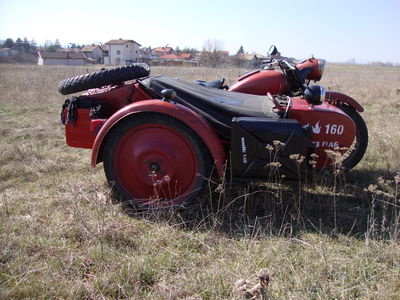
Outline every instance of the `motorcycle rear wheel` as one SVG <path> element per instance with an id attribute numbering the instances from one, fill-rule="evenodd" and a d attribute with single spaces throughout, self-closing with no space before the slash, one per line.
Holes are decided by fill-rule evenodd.
<path id="1" fill-rule="evenodd" d="M 342 166 L 345 171 L 349 171 L 359 163 L 363 157 L 366 151 L 368 144 L 368 130 L 366 125 L 363 119 L 359 113 L 353 108 L 347 105 L 341 104 L 343 105 L 337 106 L 342 110 L 352 119 L 355 124 L 356 128 L 356 135 L 355 139 L 352 144 L 349 148 L 344 154 L 344 158 L 342 162 Z"/>

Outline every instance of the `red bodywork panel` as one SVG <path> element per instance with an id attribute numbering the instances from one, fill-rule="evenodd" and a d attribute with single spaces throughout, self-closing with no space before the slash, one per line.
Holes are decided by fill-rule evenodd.
<path id="1" fill-rule="evenodd" d="M 92 148 L 96 135 L 91 129 L 91 124 L 92 120 L 90 118 L 89 113 L 90 109 L 86 109 L 78 108 L 77 111 L 77 118 L 75 123 L 69 123 L 65 125 L 66 141 L 67 145 L 71 147 L 76 147 L 90 149 Z M 66 115 L 67 111 L 64 111 L 64 115 Z"/>
<path id="2" fill-rule="evenodd" d="M 359 112 L 363 112 L 364 110 L 363 108 L 356 100 L 349 96 L 339 92 L 333 91 L 326 91 L 325 96 L 325 101 L 333 105 L 336 105 L 341 102 L 347 104 L 352 107 Z"/>
<path id="3" fill-rule="evenodd" d="M 306 100 L 299 98 L 294 98 L 291 105 L 289 118 L 297 120 L 304 128 L 308 127 L 312 132 L 312 139 L 318 156 L 316 168 L 320 169 L 330 164 L 331 162 L 325 150 L 332 150 L 336 148 L 343 148 L 339 152 L 344 153 L 350 147 L 356 136 L 356 129 L 355 124 L 352 119 L 336 106 L 326 103 L 316 106 L 311 106 Z"/>
<path id="4" fill-rule="evenodd" d="M 258 70 L 242 76 L 239 80 L 230 87 L 228 91 L 259 95 L 267 95 L 268 92 L 273 95 L 278 94 L 283 94 L 287 92 L 288 88 L 288 84 L 284 75 L 284 74 L 279 71 L 275 70 L 264 70 L 260 71 Z"/>
<path id="5" fill-rule="evenodd" d="M 146 112 L 153 112 L 162 113 L 173 117 L 183 122 L 195 131 L 207 146 L 214 160 L 217 171 L 219 176 L 223 177 L 223 166 L 226 160 L 226 156 L 220 140 L 211 126 L 204 118 L 188 108 L 182 105 L 169 103 L 157 99 L 155 100 L 145 100 L 130 104 L 124 107 L 112 115 L 104 124 L 101 128 L 94 142 L 92 154 L 92 166 L 95 166 L 101 159 L 101 146 L 105 137 L 115 124 L 124 118 L 130 115 Z"/>
<path id="6" fill-rule="evenodd" d="M 118 87 L 109 87 L 101 89 L 94 89 L 89 91 L 83 95 L 91 98 L 97 100 L 107 103 L 107 110 L 109 110 L 111 114 L 126 106 L 128 104 L 138 101 L 152 98 L 148 94 L 144 92 L 139 83 L 136 82 L 134 83 Z"/>
<path id="7" fill-rule="evenodd" d="M 66 124 L 65 128 L 66 132 L 66 141 L 68 146 L 81 148 L 92 149 L 97 134 L 106 120 L 104 119 L 90 119 L 90 114 L 89 116 L 90 109 L 84 108 L 77 108 L 76 122 Z M 133 83 L 133 84 L 116 87 L 108 87 L 100 89 L 96 89 L 90 90 L 82 95 L 98 100 L 107 104 L 107 109 L 111 115 L 123 107 L 132 102 L 151 98 L 143 90 L 139 88 L 139 83 Z M 64 111 L 65 118 L 67 111 Z"/>

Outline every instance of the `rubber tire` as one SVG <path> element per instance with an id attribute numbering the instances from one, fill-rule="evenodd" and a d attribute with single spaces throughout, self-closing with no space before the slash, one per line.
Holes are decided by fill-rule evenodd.
<path id="1" fill-rule="evenodd" d="M 66 95 L 82 91 L 89 89 L 96 88 L 103 86 L 122 83 L 126 81 L 148 76 L 150 73 L 150 69 L 148 65 L 144 63 L 136 63 L 131 65 L 107 70 L 103 70 L 73 77 L 69 78 L 63 80 L 58 83 L 58 90 L 62 95 Z"/>
<path id="2" fill-rule="evenodd" d="M 337 106 L 346 113 L 354 122 L 356 126 L 356 142 L 355 149 L 348 153 L 344 153 L 349 155 L 342 161 L 342 165 L 345 171 L 349 171 L 359 163 L 363 157 L 366 151 L 368 144 L 368 130 L 366 125 L 363 119 L 357 111 L 353 108 L 349 106 L 345 105 Z"/>
<path id="3" fill-rule="evenodd" d="M 119 122 L 113 130 L 107 136 L 104 142 L 103 155 L 103 161 L 105 174 L 108 182 L 112 188 L 115 195 L 126 204 L 130 204 L 133 208 L 140 211 L 158 209 L 176 209 L 185 208 L 194 202 L 198 196 L 204 192 L 204 188 L 211 174 L 212 166 L 212 160 L 208 150 L 205 144 L 193 130 L 175 118 L 165 115 L 157 113 L 143 113 L 136 116 L 127 118 Z M 185 138 L 192 148 L 197 159 L 198 171 L 193 182 L 195 182 L 193 188 L 189 191 L 183 191 L 184 196 L 176 203 L 166 205 L 160 201 L 155 204 L 149 198 L 143 203 L 143 198 L 139 201 L 132 196 L 136 191 L 127 191 L 123 186 L 119 180 L 114 162 L 116 150 L 121 139 L 132 130 L 147 124 L 160 124 L 180 133 Z M 162 151 L 161 147 L 151 151 Z M 131 171 L 139 173 L 137 169 Z M 147 173 L 143 176 L 149 176 Z M 186 163 L 180 161 L 179 163 Z M 182 195 L 178 195 L 178 198 Z"/>

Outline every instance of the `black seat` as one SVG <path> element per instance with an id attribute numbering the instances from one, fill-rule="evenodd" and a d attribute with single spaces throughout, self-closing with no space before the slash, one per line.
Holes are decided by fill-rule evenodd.
<path id="1" fill-rule="evenodd" d="M 225 79 L 226 78 L 220 78 L 220 79 L 212 81 L 208 81 L 198 80 L 194 81 L 194 83 L 204 86 L 216 88 L 221 89 L 228 89 L 228 86 L 224 85 Z"/>
<path id="2" fill-rule="evenodd" d="M 217 127 L 220 133 L 227 136 L 230 136 L 231 121 L 233 117 L 251 117 L 274 118 L 278 118 L 278 114 L 273 110 L 274 104 L 265 96 L 258 96 L 227 91 L 219 89 L 202 86 L 194 83 L 182 81 L 161 75 L 159 76 L 149 77 L 139 82 L 151 93 L 162 99 L 161 91 L 165 89 L 172 89 L 177 93 L 177 97 L 172 101 L 185 105 L 198 113 L 204 117 Z"/>

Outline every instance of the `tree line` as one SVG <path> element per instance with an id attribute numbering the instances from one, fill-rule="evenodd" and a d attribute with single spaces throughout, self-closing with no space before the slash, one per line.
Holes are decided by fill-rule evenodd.
<path id="1" fill-rule="evenodd" d="M 36 53 L 38 49 L 36 42 L 33 40 L 29 41 L 26 37 L 22 39 L 21 38 L 17 38 L 14 42 L 12 38 L 7 38 L 6 40 L 2 41 L 0 41 L 0 47 L 3 48 L 8 48 L 12 50 L 16 50 L 20 52 L 23 52 L 32 54 L 36 54 Z"/>

